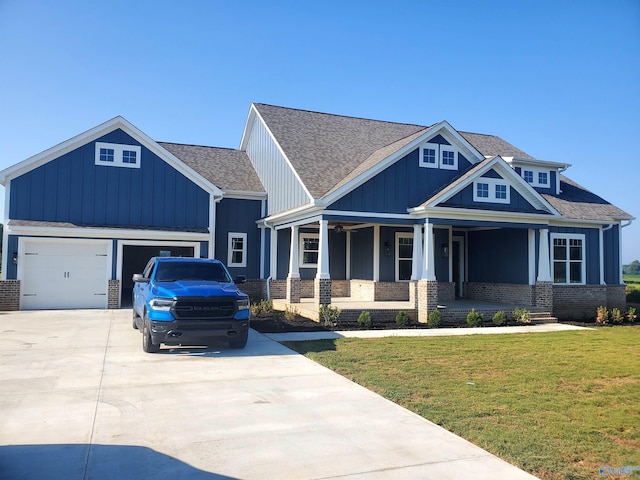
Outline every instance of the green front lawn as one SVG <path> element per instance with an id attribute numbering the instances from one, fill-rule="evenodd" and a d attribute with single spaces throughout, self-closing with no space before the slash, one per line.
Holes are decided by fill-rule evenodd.
<path id="1" fill-rule="evenodd" d="M 336 341 L 288 342 L 287 346 L 463 437 L 504 459 L 543 479 L 598 479 L 600 465 L 615 467 L 640 465 L 640 327 L 604 327 L 589 331 L 555 333 L 370 339 L 341 339 Z M 640 477 L 637 471 L 632 478 Z"/>

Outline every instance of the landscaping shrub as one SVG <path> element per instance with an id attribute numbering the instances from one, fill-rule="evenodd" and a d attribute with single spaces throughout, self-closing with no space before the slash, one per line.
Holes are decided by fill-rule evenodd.
<path id="1" fill-rule="evenodd" d="M 282 323 L 285 318 L 285 316 L 284 312 L 280 311 L 274 311 L 271 313 L 271 317 L 274 323 L 277 324 Z"/>
<path id="2" fill-rule="evenodd" d="M 341 309 L 337 307 L 334 307 L 329 304 L 325 305 L 320 305 L 319 310 L 319 315 L 320 321 L 322 325 L 328 328 L 335 328 L 338 323 L 338 319 L 341 313 Z"/>
<path id="3" fill-rule="evenodd" d="M 634 307 L 630 307 L 626 315 L 628 321 L 632 323 L 634 323 L 637 317 L 636 312 L 636 308 Z"/>
<path id="4" fill-rule="evenodd" d="M 396 316 L 395 320 L 397 325 L 401 326 L 405 326 L 409 325 L 410 321 L 410 317 L 406 311 L 400 310 Z"/>
<path id="5" fill-rule="evenodd" d="M 640 289 L 629 287 L 627 284 L 626 293 L 626 302 L 629 303 L 640 303 Z"/>
<path id="6" fill-rule="evenodd" d="M 251 315 L 255 317 L 260 316 L 270 316 L 273 312 L 273 304 L 272 300 L 261 299 L 258 303 L 251 303 L 250 307 L 250 311 Z"/>
<path id="7" fill-rule="evenodd" d="M 370 313 L 367 311 L 362 311 L 357 320 L 358 325 L 365 328 L 371 328 L 373 323 L 372 320 Z"/>
<path id="8" fill-rule="evenodd" d="M 615 324 L 622 324 L 624 320 L 624 316 L 621 311 L 621 310 L 617 308 L 613 308 L 611 311 L 610 316 L 611 322 Z"/>
<path id="9" fill-rule="evenodd" d="M 526 309 L 522 308 L 516 308 L 512 313 L 514 320 L 520 323 L 529 324 L 531 323 L 530 315 L 530 311 Z"/>
<path id="10" fill-rule="evenodd" d="M 503 326 L 507 324 L 507 317 L 504 311 L 499 311 L 494 314 L 492 321 L 494 325 L 499 326 Z"/>
<path id="11" fill-rule="evenodd" d="M 467 316 L 467 324 L 472 327 L 477 327 L 482 325 L 483 319 L 483 315 L 472 308 L 472 309 Z"/>
<path id="12" fill-rule="evenodd" d="M 298 315 L 298 311 L 295 307 L 291 306 L 287 306 L 284 313 L 284 319 L 290 322 L 291 321 L 295 320 L 295 319 Z"/>
<path id="13" fill-rule="evenodd" d="M 597 323 L 601 325 L 604 325 L 608 324 L 609 320 L 609 312 L 607 308 L 603 306 L 597 307 L 596 322 Z"/>
<path id="14" fill-rule="evenodd" d="M 435 309 L 429 313 L 427 325 L 431 328 L 435 328 L 439 327 L 442 323 L 442 316 L 439 310 L 437 308 Z"/>

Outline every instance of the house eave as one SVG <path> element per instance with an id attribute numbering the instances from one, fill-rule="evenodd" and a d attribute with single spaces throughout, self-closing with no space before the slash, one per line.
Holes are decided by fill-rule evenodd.
<path id="1" fill-rule="evenodd" d="M 93 227 L 51 227 L 29 226 L 13 226 L 7 223 L 5 226 L 5 232 L 9 235 L 50 236 L 73 238 L 77 238 L 80 232 L 83 237 L 117 239 L 122 238 L 140 240 L 147 240 L 152 237 L 155 240 L 206 241 L 210 241 L 211 237 L 210 233 L 189 232 L 158 230 L 132 229 L 99 228 Z"/>
<path id="2" fill-rule="evenodd" d="M 409 213 L 416 218 L 451 218 L 463 220 L 470 220 L 495 221 L 511 223 L 539 223 L 545 225 L 549 224 L 554 217 L 549 214 L 518 213 L 505 211 L 498 211 L 471 209 L 448 207 L 417 207 L 409 210 Z"/>

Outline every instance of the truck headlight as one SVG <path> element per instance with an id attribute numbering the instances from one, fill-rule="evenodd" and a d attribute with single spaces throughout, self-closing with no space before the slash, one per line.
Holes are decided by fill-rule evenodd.
<path id="1" fill-rule="evenodd" d="M 153 309 L 163 311 L 169 311 L 173 305 L 173 299 L 155 298 L 151 300 L 150 304 Z"/>
<path id="2" fill-rule="evenodd" d="M 245 310 L 249 309 L 249 300 L 248 298 L 246 299 L 237 300 L 237 309 L 240 310 Z"/>

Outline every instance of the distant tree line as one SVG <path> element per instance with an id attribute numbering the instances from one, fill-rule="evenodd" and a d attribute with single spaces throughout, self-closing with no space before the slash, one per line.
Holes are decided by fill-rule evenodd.
<path id="1" fill-rule="evenodd" d="M 640 275 L 640 261 L 636 260 L 634 260 L 631 264 L 623 266 L 623 274 L 630 275 Z"/>

